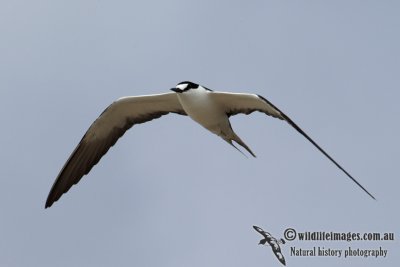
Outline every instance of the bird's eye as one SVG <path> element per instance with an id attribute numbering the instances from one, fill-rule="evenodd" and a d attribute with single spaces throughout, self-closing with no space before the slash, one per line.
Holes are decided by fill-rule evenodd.
<path id="1" fill-rule="evenodd" d="M 180 84 L 175 87 L 181 90 L 185 90 L 188 86 L 188 84 Z"/>

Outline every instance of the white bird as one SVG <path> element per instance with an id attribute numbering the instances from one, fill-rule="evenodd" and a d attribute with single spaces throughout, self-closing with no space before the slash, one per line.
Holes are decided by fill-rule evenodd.
<path id="1" fill-rule="evenodd" d="M 77 184 L 84 175 L 88 174 L 92 168 L 118 139 L 129 129 L 134 125 L 147 122 L 160 117 L 169 113 L 174 113 L 188 116 L 208 130 L 217 135 L 240 151 L 231 141 L 234 141 L 245 149 L 255 158 L 255 155 L 233 130 L 228 117 L 241 113 L 249 114 L 255 111 L 263 112 L 267 115 L 286 121 L 307 139 L 351 179 L 370 196 L 375 199 L 364 187 L 343 168 L 316 143 L 286 115 L 274 105 L 262 96 L 254 94 L 243 93 L 217 92 L 192 82 L 186 81 L 180 83 L 169 93 L 150 95 L 123 97 L 109 105 L 91 125 L 59 173 L 51 189 L 44 208 L 49 207 L 70 189 L 72 185 Z"/>

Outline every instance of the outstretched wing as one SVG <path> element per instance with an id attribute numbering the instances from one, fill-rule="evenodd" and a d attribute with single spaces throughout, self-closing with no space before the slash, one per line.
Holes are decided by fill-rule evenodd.
<path id="1" fill-rule="evenodd" d="M 126 131 L 134 125 L 153 120 L 169 113 L 174 113 L 186 115 L 178 100 L 176 93 L 166 93 L 164 94 L 126 97 L 119 99 L 113 103 L 94 121 L 70 156 L 58 175 L 51 189 L 46 202 L 45 208 L 49 207 L 71 188 L 71 186 L 78 183 L 82 177 L 90 171 L 94 165 L 98 163 L 101 158 L 117 141 Z"/>
<path id="2" fill-rule="evenodd" d="M 257 226 L 253 226 L 254 229 L 266 238 L 269 239 L 273 238 L 271 234 L 265 231 L 261 228 Z"/>
<path id="3" fill-rule="evenodd" d="M 372 198 L 375 199 L 373 195 L 370 193 L 353 177 L 340 165 L 312 139 L 296 124 L 285 114 L 269 101 L 260 95 L 239 93 L 213 92 L 210 94 L 215 101 L 224 108 L 224 110 L 228 116 L 239 114 L 237 113 L 249 114 L 255 111 L 259 111 L 264 113 L 267 115 L 284 120 L 288 123 L 301 134 L 310 142 L 354 182 Z"/>
<path id="4" fill-rule="evenodd" d="M 276 241 L 276 238 L 274 242 L 270 242 L 271 247 L 273 252 L 274 252 L 275 255 L 278 259 L 283 265 L 286 265 L 285 259 L 282 253 L 279 245 Z"/>
<path id="5" fill-rule="evenodd" d="M 264 236 L 266 235 L 263 233 L 265 233 L 263 229 L 257 226 L 253 226 L 254 229 L 259 233 Z"/>
<path id="6" fill-rule="evenodd" d="M 265 231 L 261 228 L 257 226 L 253 226 L 254 229 L 265 237 L 266 242 L 270 245 L 275 255 L 278 259 L 283 265 L 286 265 L 284 256 L 283 255 L 281 252 L 281 250 L 278 242 L 276 238 L 273 237 L 270 233 Z"/>

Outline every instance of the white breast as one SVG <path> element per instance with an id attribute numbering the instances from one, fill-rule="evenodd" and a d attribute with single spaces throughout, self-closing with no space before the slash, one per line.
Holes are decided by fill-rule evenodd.
<path id="1" fill-rule="evenodd" d="M 206 90 L 200 86 L 199 88 L 190 90 L 180 94 L 178 94 L 178 98 L 183 108 L 188 115 L 194 120 L 206 128 L 210 130 L 221 123 L 221 121 L 226 120 L 226 115 L 223 111 L 209 96 L 212 92 Z"/>

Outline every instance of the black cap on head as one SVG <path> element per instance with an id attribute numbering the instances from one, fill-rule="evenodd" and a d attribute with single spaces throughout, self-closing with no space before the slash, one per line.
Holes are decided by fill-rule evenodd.
<path id="1" fill-rule="evenodd" d="M 171 90 L 178 93 L 181 93 L 191 89 L 196 89 L 200 86 L 198 84 L 188 81 L 185 81 L 178 83 L 175 88 L 172 88 Z"/>

